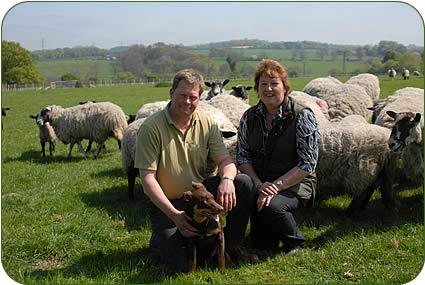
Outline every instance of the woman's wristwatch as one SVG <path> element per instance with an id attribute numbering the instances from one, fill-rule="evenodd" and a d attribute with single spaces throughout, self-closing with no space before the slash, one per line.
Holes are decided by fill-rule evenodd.
<path id="1" fill-rule="evenodd" d="M 277 179 L 273 182 L 274 186 L 275 184 L 279 190 L 279 191 L 282 190 L 283 190 L 283 181 L 281 179 Z"/>

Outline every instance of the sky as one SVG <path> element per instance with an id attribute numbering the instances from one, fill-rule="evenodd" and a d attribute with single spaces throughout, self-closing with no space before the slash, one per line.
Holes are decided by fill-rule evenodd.
<path id="1" fill-rule="evenodd" d="M 148 45 L 158 42 L 188 45 L 239 39 L 257 39 L 271 41 L 300 41 L 305 40 L 341 44 L 351 44 L 355 45 L 378 44 L 380 40 L 395 41 L 405 45 L 414 44 L 420 46 L 424 45 L 424 28 L 421 16 L 416 9 L 420 0 L 408 0 L 411 4 L 399 2 L 239 2 L 28 2 L 19 3 L 15 0 L 2 0 L 3 4 L 2 40 L 18 42 L 25 48 L 31 51 L 35 50 L 82 46 L 94 46 L 108 49 L 117 46 L 139 44 Z"/>
<path id="2" fill-rule="evenodd" d="M 418 0 L 411 0 L 410 4 L 399 2 L 239 2 L 27 2 L 20 3 L 7 0 L 9 6 L 3 7 L 2 40 L 19 42 L 25 49 L 34 50 L 81 46 L 94 46 L 108 49 L 117 46 L 139 44 L 148 45 L 158 42 L 189 45 L 238 39 L 257 39 L 271 41 L 300 41 L 305 40 L 341 44 L 351 44 L 355 45 L 378 44 L 380 40 L 395 41 L 405 45 L 414 44 L 420 46 L 424 45 L 424 28 L 421 16 L 417 10 Z"/>

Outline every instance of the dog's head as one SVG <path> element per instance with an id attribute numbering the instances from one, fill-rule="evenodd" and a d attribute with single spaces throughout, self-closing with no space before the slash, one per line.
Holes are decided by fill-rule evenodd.
<path id="1" fill-rule="evenodd" d="M 220 219 L 219 215 L 224 209 L 221 205 L 216 202 L 213 195 L 208 191 L 202 183 L 192 182 L 193 191 L 187 191 L 183 193 L 183 197 L 186 202 L 186 214 L 192 219 L 194 226 L 200 225 L 204 225 L 207 227 L 206 232 L 207 235 L 216 234 L 212 231 L 214 227 L 220 229 Z"/>

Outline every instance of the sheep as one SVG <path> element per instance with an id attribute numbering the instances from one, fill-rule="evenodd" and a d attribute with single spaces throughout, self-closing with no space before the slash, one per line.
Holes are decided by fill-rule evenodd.
<path id="1" fill-rule="evenodd" d="M 325 126 L 330 123 L 329 121 L 328 106 L 326 102 L 322 99 L 312 96 L 300 91 L 292 91 L 289 96 L 304 108 L 309 108 L 314 112 L 315 116 L 320 128 Z"/>
<path id="2" fill-rule="evenodd" d="M 315 78 L 305 85 L 302 91 L 312 96 L 318 97 L 317 94 L 322 92 L 333 86 L 337 85 L 342 84 L 342 82 L 335 78 L 330 76 L 326 77 Z"/>
<path id="3" fill-rule="evenodd" d="M 424 93 L 423 89 L 417 88 L 408 87 L 395 91 L 393 95 L 388 97 L 374 106 L 375 110 L 374 111 L 376 117 L 375 124 L 392 129 L 394 125 L 394 119 L 387 115 L 387 111 L 400 112 L 416 112 L 423 113 L 424 107 Z"/>
<path id="4" fill-rule="evenodd" d="M 140 118 L 145 118 L 152 114 L 162 110 L 165 108 L 170 101 L 169 100 L 167 101 L 160 101 L 149 103 L 144 104 L 137 112 L 135 118 L 135 120 L 142 119 Z"/>
<path id="5" fill-rule="evenodd" d="M 196 110 L 207 114 L 214 119 L 218 126 L 224 138 L 228 138 L 233 136 L 237 134 L 237 130 L 235 126 L 230 119 L 226 116 L 222 110 L 211 105 L 205 101 L 200 101 L 198 105 Z"/>
<path id="6" fill-rule="evenodd" d="M 422 109 L 422 114 L 418 112 L 417 113 L 411 112 L 401 112 L 397 113 L 392 111 L 387 111 L 387 114 L 394 119 L 394 125 L 391 131 L 390 137 L 388 140 L 388 145 L 393 152 L 400 155 L 403 166 L 403 173 L 407 181 L 411 182 L 416 186 L 423 184 L 424 155 L 423 132 L 424 128 L 423 111 Z"/>
<path id="7" fill-rule="evenodd" d="M 61 141 L 66 144 L 70 143 L 69 153 L 67 157 L 70 159 L 73 146 L 77 142 L 80 152 L 84 153 L 85 158 L 87 158 L 87 154 L 78 143 L 83 139 L 93 140 L 97 143 L 97 147 L 94 153 L 94 158 L 97 158 L 105 142 L 109 137 L 114 136 L 120 143 L 124 132 L 128 125 L 124 113 L 120 107 L 110 102 L 103 102 L 101 103 L 79 105 L 67 108 L 59 106 L 52 105 L 42 109 L 38 116 L 37 123 L 42 126 L 46 121 L 50 123 Z"/>
<path id="8" fill-rule="evenodd" d="M 378 99 L 380 95 L 380 89 L 379 80 L 377 76 L 369 73 L 362 73 L 364 74 L 359 74 L 350 78 L 349 80 L 344 83 L 347 84 L 354 84 L 358 85 L 363 88 L 373 101 Z"/>
<path id="9" fill-rule="evenodd" d="M 402 76 L 404 80 L 406 80 L 410 79 L 410 71 L 407 69 L 403 69 L 402 72 Z"/>
<path id="10" fill-rule="evenodd" d="M 53 128 L 50 124 L 49 122 L 45 122 L 42 126 L 38 125 L 39 131 L 39 138 L 41 146 L 42 152 L 42 154 L 44 158 L 46 157 L 45 152 L 45 145 L 47 141 L 49 144 L 49 151 L 51 158 L 53 155 L 54 150 L 55 152 L 55 146 L 57 142 L 58 139 L 55 132 Z M 30 118 L 34 119 L 37 124 L 37 116 L 38 115 L 30 115 Z"/>
<path id="11" fill-rule="evenodd" d="M 318 181 L 317 187 L 319 195 L 322 193 L 329 194 L 336 193 L 340 194 L 347 193 L 353 198 L 347 210 L 351 212 L 365 207 L 377 186 L 379 186 L 384 204 L 389 208 L 393 207 L 395 203 L 392 197 L 392 179 L 395 159 L 390 150 L 387 142 L 391 131 L 386 128 L 375 125 L 368 124 L 364 118 L 358 115 L 350 115 L 338 122 L 332 123 L 321 129 L 321 140 L 319 150 L 319 157 L 316 169 Z"/>
<path id="12" fill-rule="evenodd" d="M 210 81 L 205 81 L 205 85 L 211 88 L 209 91 L 204 91 L 201 95 L 201 100 L 209 100 L 215 96 L 223 94 L 224 90 L 224 86 L 231 80 L 228 79 L 226 79 L 222 81 L 218 80 Z"/>
<path id="13" fill-rule="evenodd" d="M 1 107 L 2 117 L 5 117 L 7 113 L 8 109 L 9 110 L 11 109 L 8 107 Z M 3 118 L 1 124 L 1 129 L 3 129 Z"/>
<path id="14" fill-rule="evenodd" d="M 308 94 L 325 100 L 328 105 L 328 110 L 330 121 L 337 121 L 349 115 L 355 114 L 364 117 L 367 121 L 372 114 L 368 108 L 373 105 L 372 100 L 363 88 L 357 85 L 351 84 L 332 84 L 326 86 L 322 85 L 316 92 L 308 93 Z"/>
<path id="15" fill-rule="evenodd" d="M 412 74 L 415 76 L 419 76 L 420 74 L 420 72 L 416 70 L 415 71 L 414 70 Z"/>
<path id="16" fill-rule="evenodd" d="M 212 106 L 222 111 L 227 118 L 231 121 L 236 128 L 240 127 L 239 126 L 240 120 L 243 114 L 251 106 L 238 98 L 234 96 L 214 96 L 211 100 L 205 101 Z"/>
<path id="17" fill-rule="evenodd" d="M 136 178 L 138 175 L 138 169 L 134 168 L 134 164 L 136 148 L 137 133 L 141 125 L 142 125 L 146 118 L 142 118 L 137 120 L 136 120 L 129 125 L 124 134 L 122 141 L 121 155 L 124 174 L 126 175 L 128 183 L 128 195 L 130 200 L 134 200 L 134 187 Z"/>
<path id="18" fill-rule="evenodd" d="M 392 80 L 396 77 L 397 73 L 395 69 L 394 68 L 390 68 L 387 72 L 387 73 L 391 80 Z"/>
<path id="19" fill-rule="evenodd" d="M 251 86 L 237 85 L 231 87 L 232 89 L 229 94 L 241 99 L 248 104 L 249 104 L 249 95 L 247 91 L 252 89 L 253 87 Z"/>

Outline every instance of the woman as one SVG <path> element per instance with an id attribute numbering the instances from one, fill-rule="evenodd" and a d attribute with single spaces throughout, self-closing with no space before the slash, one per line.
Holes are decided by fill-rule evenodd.
<path id="1" fill-rule="evenodd" d="M 320 135 L 319 129 L 313 112 L 309 109 L 298 105 L 290 96 L 290 86 L 287 72 L 281 64 L 273 60 L 264 60 L 258 65 L 255 75 L 255 89 L 260 99 L 259 103 L 246 111 L 242 117 L 238 133 L 237 154 L 237 162 L 240 171 L 249 175 L 253 180 L 257 188 L 258 196 L 256 203 L 256 209 L 251 218 L 251 236 L 254 247 L 262 249 L 277 249 L 281 240 L 285 254 L 291 255 L 304 247 L 305 239 L 297 227 L 293 214 L 300 204 L 306 206 L 309 201 L 313 201 L 316 185 L 315 168 L 317 163 Z"/>

